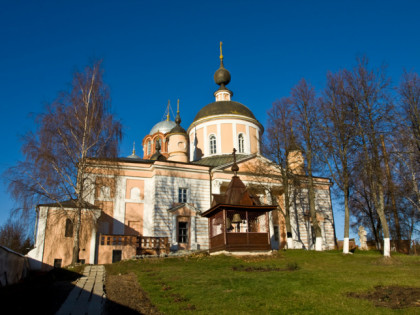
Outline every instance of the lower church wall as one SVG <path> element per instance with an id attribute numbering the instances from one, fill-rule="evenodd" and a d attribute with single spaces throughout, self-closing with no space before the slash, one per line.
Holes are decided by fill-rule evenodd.
<path id="1" fill-rule="evenodd" d="M 302 189 L 297 194 L 293 208 L 291 211 L 291 216 L 292 232 L 295 244 L 295 248 L 314 249 L 315 240 L 313 234 L 311 221 L 309 213 L 309 206 L 308 189 Z M 322 248 L 327 250 L 336 248 L 335 247 L 334 221 L 331 204 L 330 193 L 329 189 L 315 189 L 315 197 L 316 211 L 319 224 L 320 224 L 323 241 Z"/>
<path id="2" fill-rule="evenodd" d="M 209 189 L 209 180 L 185 178 L 161 176 L 155 176 L 155 199 L 156 201 L 154 211 L 154 236 L 164 236 L 172 238 L 175 226 L 173 216 L 168 210 L 174 207 L 178 203 L 178 192 L 179 188 L 187 188 L 187 203 L 200 212 L 207 210 L 210 206 Z M 198 248 L 203 249 L 208 248 L 208 226 L 207 219 L 201 217 L 198 213 L 195 217 L 195 224 L 190 223 L 190 245 L 193 246 L 197 245 Z M 191 229 L 195 225 L 195 236 Z M 191 243 L 196 238 L 196 244 Z"/>

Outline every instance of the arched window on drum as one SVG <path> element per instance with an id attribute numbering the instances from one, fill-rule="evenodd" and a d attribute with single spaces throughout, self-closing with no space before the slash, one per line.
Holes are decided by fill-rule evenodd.
<path id="1" fill-rule="evenodd" d="M 238 149 L 239 153 L 244 153 L 245 151 L 245 145 L 244 136 L 241 132 L 238 136 Z"/>
<path id="2" fill-rule="evenodd" d="M 209 142 L 210 154 L 216 154 L 217 152 L 217 148 L 216 137 L 213 133 L 209 138 Z"/>
<path id="3" fill-rule="evenodd" d="M 150 155 L 151 153 L 151 143 L 150 139 L 147 143 L 147 155 Z"/>

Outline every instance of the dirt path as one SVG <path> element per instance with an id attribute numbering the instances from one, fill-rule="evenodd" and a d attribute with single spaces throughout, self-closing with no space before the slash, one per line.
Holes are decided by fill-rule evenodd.
<path id="1" fill-rule="evenodd" d="M 161 314 L 157 309 L 150 301 L 147 295 L 140 287 L 134 273 L 123 275 L 106 275 L 105 288 L 107 300 L 105 307 L 105 315 L 128 314 Z"/>

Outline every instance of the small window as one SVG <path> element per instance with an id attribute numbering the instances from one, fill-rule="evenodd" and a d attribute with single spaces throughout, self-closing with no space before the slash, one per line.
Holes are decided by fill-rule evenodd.
<path id="1" fill-rule="evenodd" d="M 54 268 L 61 268 L 62 264 L 62 259 L 54 259 Z"/>
<path id="2" fill-rule="evenodd" d="M 209 139 L 210 139 L 210 154 L 216 154 L 217 152 L 216 143 L 216 139 L 215 135 L 211 135 Z"/>
<path id="3" fill-rule="evenodd" d="M 73 237 L 73 224 L 72 220 L 68 219 L 66 219 L 65 233 L 65 237 Z"/>
<path id="4" fill-rule="evenodd" d="M 155 152 L 156 152 L 158 151 L 158 147 L 160 148 L 159 150 L 160 152 L 161 148 L 161 143 L 162 143 L 160 139 L 158 137 L 155 142 Z"/>
<path id="5" fill-rule="evenodd" d="M 244 137 L 242 133 L 240 135 L 239 133 L 238 140 L 238 145 L 239 153 L 243 153 L 245 152 L 244 145 Z"/>
<path id="6" fill-rule="evenodd" d="M 181 243 L 188 243 L 188 222 L 178 222 L 178 242 Z"/>
<path id="7" fill-rule="evenodd" d="M 180 203 L 186 203 L 187 201 L 187 188 L 179 188 L 178 201 Z"/>

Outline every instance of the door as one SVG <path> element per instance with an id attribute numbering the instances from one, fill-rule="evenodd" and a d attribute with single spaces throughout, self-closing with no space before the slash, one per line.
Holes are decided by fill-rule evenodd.
<path id="1" fill-rule="evenodd" d="M 120 250 L 113 250 L 112 255 L 112 263 L 118 262 L 121 261 L 122 257 L 122 251 Z"/>
<path id="2" fill-rule="evenodd" d="M 183 218 L 179 218 L 181 219 L 178 222 L 178 243 L 179 249 L 189 249 L 189 222 Z"/>

